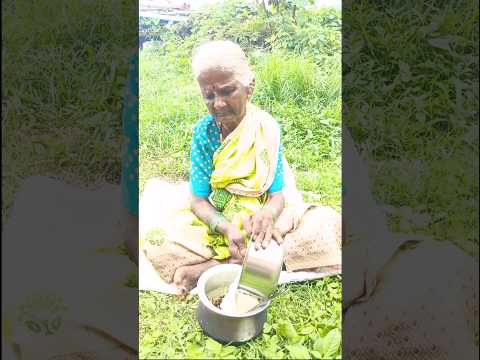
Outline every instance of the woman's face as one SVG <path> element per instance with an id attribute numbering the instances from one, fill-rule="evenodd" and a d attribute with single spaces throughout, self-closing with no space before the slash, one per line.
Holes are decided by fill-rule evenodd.
<path id="1" fill-rule="evenodd" d="M 219 122 L 228 126 L 237 126 L 245 116 L 247 100 L 251 96 L 253 89 L 253 84 L 250 86 L 244 86 L 242 83 L 235 79 L 232 72 L 214 69 L 205 71 L 197 78 L 206 105 L 209 111 Z"/>

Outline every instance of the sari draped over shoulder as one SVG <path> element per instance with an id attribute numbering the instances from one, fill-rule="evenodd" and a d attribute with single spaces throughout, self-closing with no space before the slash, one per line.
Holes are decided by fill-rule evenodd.
<path id="1" fill-rule="evenodd" d="M 211 179 L 212 190 L 225 189 L 232 194 L 249 197 L 258 197 L 266 192 L 274 180 L 280 142 L 280 134 L 278 124 L 269 114 L 250 103 L 244 118 L 234 131 L 227 136 L 215 153 L 213 159 L 214 170 Z"/>
<path id="2" fill-rule="evenodd" d="M 233 132 L 228 135 L 214 154 L 213 159 L 214 170 L 211 179 L 212 194 L 209 199 L 213 206 L 223 213 L 226 218 L 241 230 L 243 230 L 243 220 L 256 211 L 265 203 L 267 192 L 274 180 L 280 145 L 280 133 L 278 125 L 270 114 L 249 103 L 245 117 Z M 218 234 L 208 234 L 208 242 L 216 254 L 213 258 L 222 259 L 230 256 L 228 249 L 228 241 L 224 235 Z"/>

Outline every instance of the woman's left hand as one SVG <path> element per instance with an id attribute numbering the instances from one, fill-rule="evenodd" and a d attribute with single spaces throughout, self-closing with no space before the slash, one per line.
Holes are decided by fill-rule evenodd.
<path id="1" fill-rule="evenodd" d="M 283 240 L 278 230 L 274 228 L 274 222 L 273 217 L 271 212 L 265 209 L 261 209 L 246 219 L 244 225 L 245 229 L 249 235 L 253 233 L 253 239 L 255 243 L 255 248 L 257 251 L 261 247 L 266 248 L 269 244 L 273 237 L 277 242 L 278 244 L 282 244 Z"/>

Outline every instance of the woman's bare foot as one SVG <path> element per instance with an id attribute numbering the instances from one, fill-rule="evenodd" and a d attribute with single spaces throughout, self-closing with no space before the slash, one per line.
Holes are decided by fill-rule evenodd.
<path id="1" fill-rule="evenodd" d="M 198 279 L 203 272 L 212 267 L 216 265 L 220 264 L 220 262 L 213 259 L 199 264 L 183 266 L 178 268 L 175 272 L 174 279 L 173 283 L 180 289 L 181 295 L 185 295 L 192 289 L 196 286 Z"/>
<path id="2" fill-rule="evenodd" d="M 232 264 L 236 264 L 241 265 L 243 264 L 243 256 L 242 259 L 230 257 L 229 258 L 224 260 L 224 263 Z"/>

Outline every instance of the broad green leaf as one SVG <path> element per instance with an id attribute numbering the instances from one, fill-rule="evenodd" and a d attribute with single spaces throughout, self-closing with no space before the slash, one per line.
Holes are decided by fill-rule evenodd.
<path id="1" fill-rule="evenodd" d="M 292 324 L 288 321 L 283 320 L 278 323 L 278 327 L 277 331 L 281 336 L 286 337 L 286 338 L 295 342 L 299 341 L 301 337 L 298 334 Z"/>
<path id="2" fill-rule="evenodd" d="M 309 325 L 304 328 L 300 330 L 300 334 L 305 335 L 307 335 L 313 332 L 314 330 L 315 332 L 315 327 L 311 326 L 313 325 Z"/>
<path id="3" fill-rule="evenodd" d="M 263 330 L 264 333 L 268 333 L 270 332 L 272 328 L 270 324 L 269 323 L 265 323 Z"/>
<path id="4" fill-rule="evenodd" d="M 310 355 L 308 350 L 305 346 L 296 344 L 297 345 L 287 345 L 286 347 L 290 354 L 293 359 L 310 359 Z"/>
<path id="5" fill-rule="evenodd" d="M 186 350 L 186 354 L 188 359 L 202 359 L 206 356 L 203 353 L 203 347 L 201 347 L 197 344 L 193 343 L 191 343 L 187 345 Z"/>
<path id="6" fill-rule="evenodd" d="M 323 340 L 323 349 L 324 349 L 323 353 L 326 358 L 332 358 L 337 352 L 340 346 L 341 342 L 341 334 L 339 329 L 332 329 Z"/>
<path id="7" fill-rule="evenodd" d="M 212 258 L 221 260 L 229 257 L 230 255 L 228 248 L 229 247 L 223 246 L 216 246 L 218 247 L 214 247 L 214 251 L 215 251 L 217 255 L 216 255 Z"/>
<path id="8" fill-rule="evenodd" d="M 310 353 L 313 355 L 314 359 L 323 359 L 323 357 L 322 353 L 319 353 L 321 352 L 315 350 L 311 350 Z"/>
<path id="9" fill-rule="evenodd" d="M 277 352 L 277 347 L 273 345 L 274 346 L 271 345 L 265 349 L 262 349 L 261 352 L 265 357 L 267 359 L 283 359 L 284 357 L 284 353 L 282 352 Z"/>
<path id="10" fill-rule="evenodd" d="M 234 359 L 235 357 L 236 348 L 233 346 L 225 346 L 227 347 L 223 347 L 219 354 L 220 358 L 225 359 Z"/>
<path id="11" fill-rule="evenodd" d="M 234 353 L 236 351 L 236 347 L 232 346 L 226 346 L 225 348 L 224 346 L 220 353 L 223 357 L 224 356 Z"/>
<path id="12" fill-rule="evenodd" d="M 276 356 L 276 351 L 271 349 L 272 348 L 266 348 L 261 350 L 262 355 L 267 359 L 274 359 Z"/>
<path id="13" fill-rule="evenodd" d="M 318 352 L 323 353 L 324 351 L 324 338 L 318 337 L 316 337 L 314 341 L 313 349 Z"/>
<path id="14" fill-rule="evenodd" d="M 206 340 L 206 350 L 210 352 L 215 354 L 219 353 L 222 349 L 222 345 L 216 341 L 210 338 Z"/>

